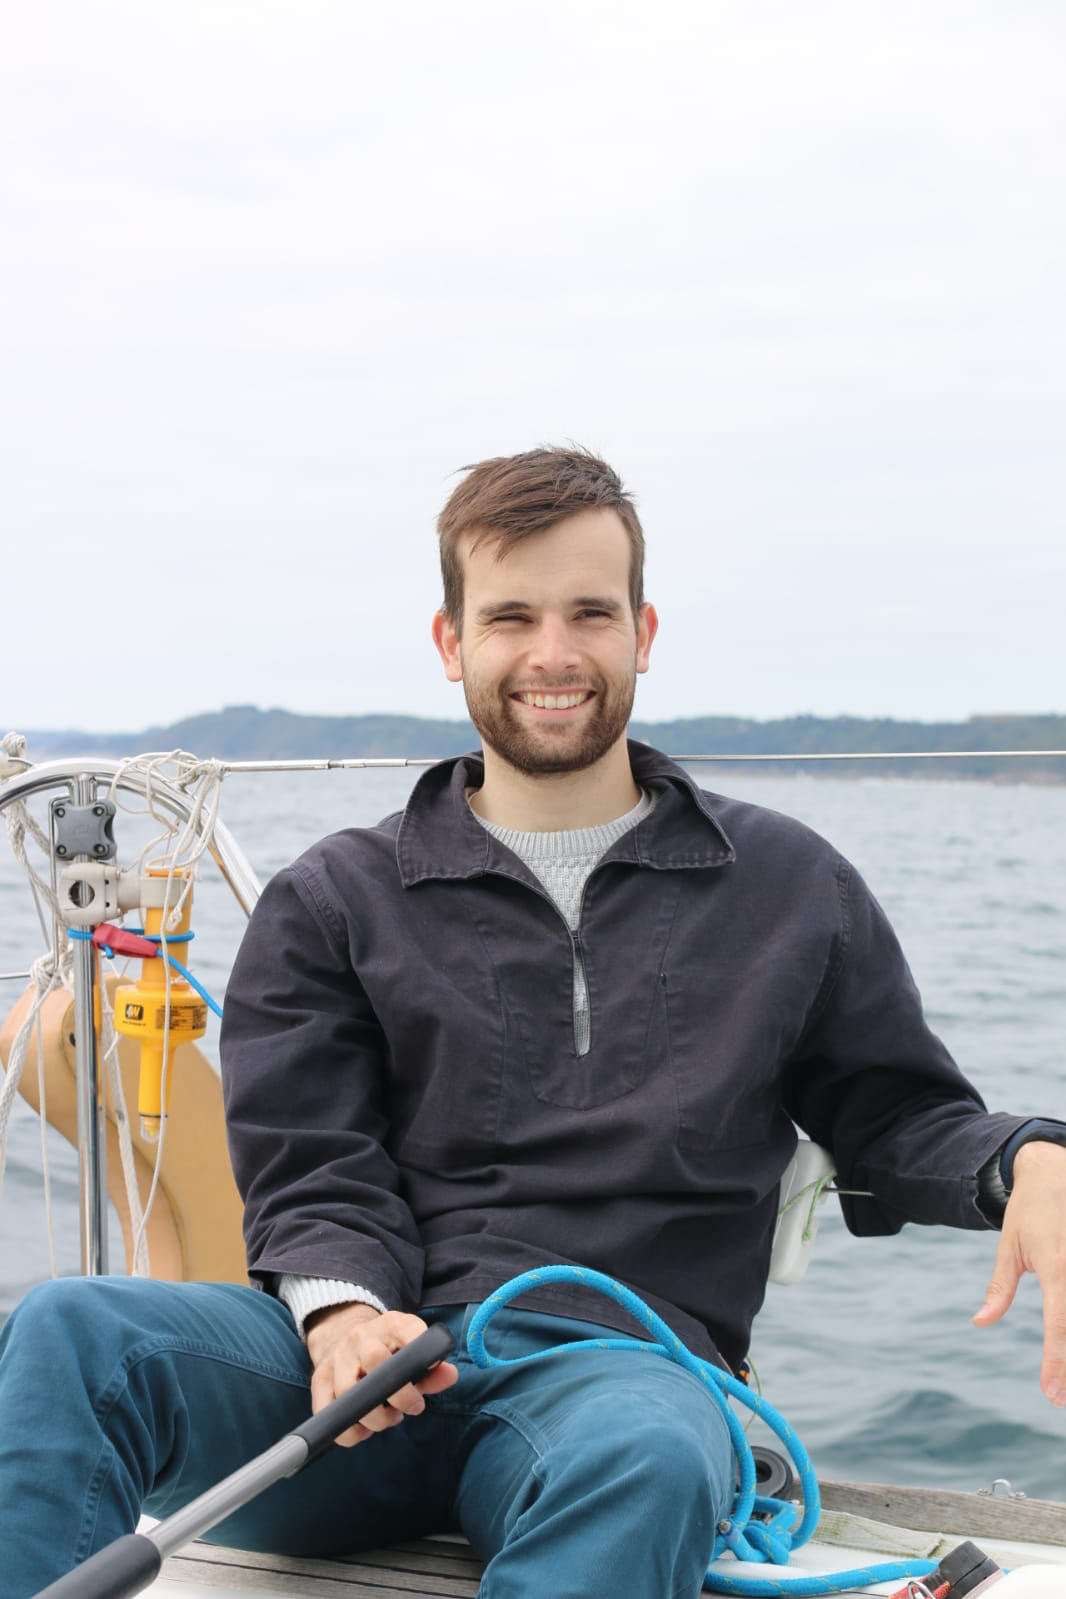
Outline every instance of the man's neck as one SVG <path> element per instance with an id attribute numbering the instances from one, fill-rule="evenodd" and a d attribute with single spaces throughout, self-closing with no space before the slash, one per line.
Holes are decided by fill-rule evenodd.
<path id="1" fill-rule="evenodd" d="M 625 740 L 621 739 L 595 765 L 575 772 L 531 776 L 517 770 L 488 747 L 484 747 L 485 777 L 483 785 L 469 800 L 476 813 L 487 821 L 519 831 L 556 831 L 596 826 L 622 817 L 638 803 L 641 793 L 633 778 Z"/>

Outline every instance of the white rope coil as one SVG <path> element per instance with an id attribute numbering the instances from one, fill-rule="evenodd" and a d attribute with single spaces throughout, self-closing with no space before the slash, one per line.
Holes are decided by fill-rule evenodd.
<path id="1" fill-rule="evenodd" d="M 28 764 L 24 758 L 26 746 L 26 738 L 17 732 L 8 732 L 0 741 L 0 783 L 25 770 Z"/>

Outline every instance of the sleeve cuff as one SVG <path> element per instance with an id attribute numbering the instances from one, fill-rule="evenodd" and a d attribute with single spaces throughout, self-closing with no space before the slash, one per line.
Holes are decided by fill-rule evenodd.
<path id="1" fill-rule="evenodd" d="M 384 1314 L 387 1307 L 369 1290 L 352 1283 L 336 1279 L 308 1277 L 292 1274 L 283 1274 L 276 1278 L 275 1292 L 290 1311 L 301 1339 L 306 1342 L 305 1325 L 307 1318 L 316 1310 L 346 1303 L 363 1303 Z"/>
<path id="2" fill-rule="evenodd" d="M 1026 1143 L 1034 1141 L 1044 1141 L 1066 1146 L 1066 1124 L 1044 1119 L 1032 1119 L 1022 1124 L 1004 1145 L 999 1156 L 999 1173 L 1005 1192 L 1008 1196 L 1013 1186 L 1013 1163 L 1018 1150 Z"/>
<path id="3" fill-rule="evenodd" d="M 977 1205 L 981 1214 L 990 1226 L 998 1229 L 1002 1224 L 1009 1192 L 1003 1181 L 1000 1169 L 1001 1151 L 997 1150 L 983 1165 L 977 1173 Z"/>
<path id="4" fill-rule="evenodd" d="M 1004 1145 L 986 1161 L 977 1174 L 979 1210 L 989 1224 L 998 1228 L 1002 1223 L 1006 1205 L 1013 1187 L 1013 1164 L 1016 1153 L 1024 1144 L 1033 1141 L 1046 1141 L 1066 1146 L 1066 1124 L 1042 1119 L 1030 1119 L 1020 1125 Z"/>

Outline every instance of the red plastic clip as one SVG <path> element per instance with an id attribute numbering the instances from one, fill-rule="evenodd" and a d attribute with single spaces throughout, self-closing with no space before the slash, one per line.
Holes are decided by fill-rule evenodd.
<path id="1" fill-rule="evenodd" d="M 104 923 L 100 925 L 94 930 L 92 941 L 96 946 L 110 950 L 113 954 L 137 957 L 143 959 L 159 957 L 159 946 L 149 939 L 113 925 Z"/>

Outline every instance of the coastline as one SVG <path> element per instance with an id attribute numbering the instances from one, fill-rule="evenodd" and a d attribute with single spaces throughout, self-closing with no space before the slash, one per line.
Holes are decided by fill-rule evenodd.
<path id="1" fill-rule="evenodd" d="M 882 776 L 887 778 L 1066 784 L 1066 714 L 973 716 L 962 722 L 922 722 L 879 718 L 798 716 L 763 721 L 731 716 L 709 716 L 658 722 L 634 719 L 629 734 L 681 760 L 698 758 L 702 771 L 726 772 L 741 764 L 749 774 L 766 768 L 809 778 Z M 444 758 L 478 747 L 478 736 L 467 719 L 452 721 L 382 713 L 347 716 L 324 716 L 242 705 L 192 716 L 166 726 L 153 726 L 138 732 L 89 733 L 75 729 L 25 730 L 28 759 L 35 761 L 92 755 L 118 759 L 149 750 L 185 749 L 204 759 L 241 760 Z M 1029 752 L 1006 759 L 992 752 Z"/>

